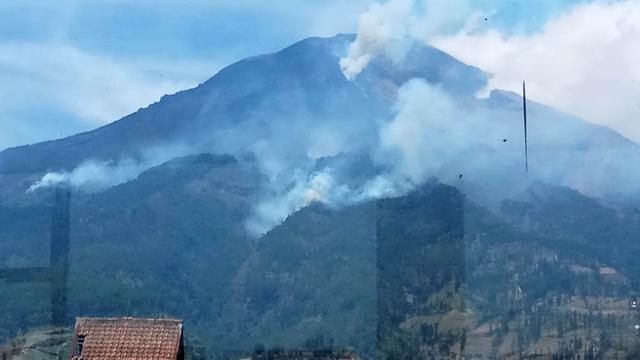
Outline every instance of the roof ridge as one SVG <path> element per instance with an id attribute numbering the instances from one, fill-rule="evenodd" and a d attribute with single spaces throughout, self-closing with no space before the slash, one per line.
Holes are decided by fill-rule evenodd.
<path id="1" fill-rule="evenodd" d="M 152 322 L 161 321 L 165 321 L 172 322 L 183 323 L 183 319 L 165 318 L 148 318 L 126 317 L 76 317 L 76 321 L 81 320 L 87 320 L 110 321 L 120 321 L 124 320 L 143 321 L 154 321 Z"/>
<path id="2" fill-rule="evenodd" d="M 121 317 L 115 318 L 85 317 L 76 317 L 75 335 L 72 346 L 72 354 L 80 347 L 83 358 L 92 359 L 97 358 L 108 360 L 131 358 L 132 354 L 139 358 L 172 359 L 182 350 L 183 328 L 183 321 L 178 319 Z"/>

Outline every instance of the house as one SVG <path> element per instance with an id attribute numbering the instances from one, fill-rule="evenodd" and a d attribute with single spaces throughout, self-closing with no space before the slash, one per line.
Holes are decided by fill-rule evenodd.
<path id="1" fill-rule="evenodd" d="M 182 320 L 166 319 L 143 319 L 126 317 L 128 318 L 77 318 L 69 358 L 71 360 L 116 360 L 152 360 L 184 360 L 183 325 Z"/>

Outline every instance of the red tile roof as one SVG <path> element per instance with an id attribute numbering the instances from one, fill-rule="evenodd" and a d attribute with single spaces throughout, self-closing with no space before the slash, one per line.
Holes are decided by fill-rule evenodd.
<path id="1" fill-rule="evenodd" d="M 76 318 L 74 346 L 71 355 L 71 359 L 96 360 L 143 360 L 176 359 L 181 349 L 182 327 L 182 320 L 160 319 L 114 318 Z M 77 349 L 78 337 L 84 336 L 84 342 L 81 355 L 72 353 Z"/>

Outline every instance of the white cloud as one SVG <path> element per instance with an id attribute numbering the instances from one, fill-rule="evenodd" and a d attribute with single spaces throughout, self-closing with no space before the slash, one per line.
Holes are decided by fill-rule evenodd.
<path id="1" fill-rule="evenodd" d="M 274 51 L 306 36 L 331 36 L 338 32 L 352 32 L 355 27 L 355 18 L 373 0 L 357 0 L 346 2 L 337 0 L 300 2 L 293 0 L 267 4 L 253 0 L 225 1 L 195 1 L 187 5 L 168 2 L 142 1 L 135 4 L 121 0 L 99 0 L 90 4 L 69 0 L 53 5 L 36 1 L 28 1 L 0 3 L 0 11 L 15 20 L 7 24 L 0 47 L 0 149 L 66 136 L 114 121 L 156 101 L 163 95 L 192 87 L 212 76 L 226 63 L 259 52 Z M 87 18 L 99 14 L 101 9 L 108 10 L 107 14 L 138 12 L 144 17 L 141 21 L 159 21 L 166 18 L 167 26 L 175 29 L 176 37 L 150 37 L 149 33 L 133 31 L 132 40 L 120 49 L 111 47 L 112 37 L 78 28 Z M 203 13 L 227 13 L 236 16 L 241 11 L 247 14 L 246 22 L 272 29 L 256 17 L 275 19 L 272 28 L 277 29 L 284 23 L 288 24 L 285 30 L 266 35 L 261 46 L 233 37 L 238 35 L 231 30 L 228 38 L 216 37 L 208 44 L 217 51 L 213 54 L 202 49 L 206 35 L 193 30 L 200 26 Z M 96 29 L 107 31 L 115 26 L 108 17 L 94 19 Z M 136 42 L 167 45 L 163 47 L 152 46 L 149 52 L 130 50 Z M 198 14 L 195 22 L 183 21 L 194 14 Z M 183 14 L 179 21 L 170 17 L 177 12 Z M 183 48 L 184 52 L 168 55 L 175 48 Z M 154 11 L 148 12 L 147 6 L 154 6 Z M 32 28 L 36 18 L 38 29 Z"/>
<path id="2" fill-rule="evenodd" d="M 626 1 L 610 2 L 600 1 L 575 6 L 559 16 L 548 21 L 541 31 L 531 34 L 506 35 L 496 30 L 477 32 L 463 31 L 454 36 L 446 36 L 433 39 L 431 43 L 461 60 L 493 74 L 486 90 L 505 89 L 520 92 L 522 79 L 527 81 L 527 93 L 533 99 L 600 124 L 612 127 L 636 141 L 640 141 L 640 66 L 640 2 L 636 1 Z"/>
<path id="3" fill-rule="evenodd" d="M 28 42 L 0 44 L 0 77 L 3 81 L 0 85 L 0 123 L 5 133 L 30 131 L 27 129 L 50 128 L 48 116 L 32 116 L 29 110 L 37 107 L 54 110 L 59 113 L 68 113 L 70 119 L 79 119 L 88 129 L 111 122 L 158 100 L 161 96 L 194 86 L 214 73 L 219 67 L 205 62 L 175 61 L 149 61 L 142 59 L 117 59 L 89 53 L 76 47 L 65 45 L 51 45 Z M 15 145 L 10 139 L 3 138 L 0 147 Z"/>
<path id="4" fill-rule="evenodd" d="M 0 45 L 0 75 L 22 80 L 23 93 L 36 93 L 50 98 L 70 113 L 91 124 L 103 124 L 128 114 L 159 99 L 162 95 L 193 86 L 207 73 L 212 73 L 217 69 L 205 68 L 200 64 L 190 64 L 186 65 L 170 63 L 162 64 L 168 70 L 165 77 L 162 71 L 157 69 L 158 64 L 128 63 L 88 53 L 75 47 L 62 45 L 47 45 L 32 43 L 14 43 Z M 9 94 L 16 89 L 0 89 L 3 94 Z M 177 64 L 183 72 L 177 76 L 175 68 Z M 154 69 L 153 74 L 148 73 L 147 68 Z"/>

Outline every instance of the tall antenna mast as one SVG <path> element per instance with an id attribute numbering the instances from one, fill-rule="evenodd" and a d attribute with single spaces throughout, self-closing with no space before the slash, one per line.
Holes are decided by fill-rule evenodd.
<path id="1" fill-rule="evenodd" d="M 528 146 L 527 125 L 527 117 L 526 96 L 526 90 L 525 81 L 523 81 L 523 110 L 524 130 L 524 134 L 525 156 L 525 172 L 528 172 Z"/>

